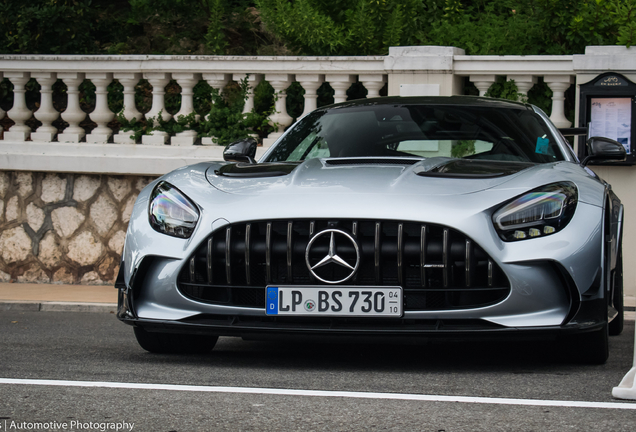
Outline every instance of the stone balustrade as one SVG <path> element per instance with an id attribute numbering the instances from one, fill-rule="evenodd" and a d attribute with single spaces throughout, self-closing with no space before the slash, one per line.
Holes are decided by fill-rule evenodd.
<path id="1" fill-rule="evenodd" d="M 44 150 L 44 156 L 51 152 L 57 155 L 72 156 L 78 145 L 100 145 L 99 152 L 114 158 L 127 154 L 129 145 L 169 146 L 168 153 L 176 159 L 183 158 L 185 148 L 196 144 L 211 145 L 213 140 L 205 137 L 199 141 L 194 131 L 186 131 L 171 137 L 165 132 L 153 131 L 136 142 L 129 132 L 114 133 L 108 125 L 116 115 L 107 106 L 107 86 L 117 80 L 123 87 L 124 108 L 122 114 L 128 121 L 139 120 L 144 116 L 135 105 L 135 86 L 143 77 L 152 87 L 152 105 L 144 117 L 155 118 L 161 113 L 163 120 L 169 120 L 173 116 L 166 111 L 165 87 L 172 79 L 181 87 L 181 106 L 175 117 L 194 113 L 193 88 L 202 80 L 215 89 L 221 90 L 231 81 L 239 81 L 247 77 L 249 95 L 243 111 L 248 112 L 254 107 L 254 88 L 263 80 L 269 81 L 277 94 L 276 109 L 270 120 L 278 128 L 263 141 L 265 148 L 281 135 L 294 119 L 286 112 L 286 91 L 294 81 L 304 89 L 304 115 L 317 107 L 317 90 L 325 82 L 331 86 L 335 103 L 347 100 L 347 91 L 353 83 L 358 82 L 367 89 L 367 97 L 420 94 L 439 95 L 465 94 L 465 84 L 470 80 L 483 96 L 500 75 L 514 80 L 521 94 L 525 96 L 540 77 L 553 90 L 551 118 L 558 127 L 571 126 L 564 113 L 564 93 L 575 81 L 574 56 L 466 56 L 461 49 L 449 47 L 393 47 L 386 56 L 324 57 L 161 56 L 145 55 L 121 56 L 90 56 L 0 55 L 0 77 L 10 81 L 14 92 L 13 106 L 6 112 L 0 110 L 0 119 L 6 116 L 15 123 L 4 134 L 0 143 L 0 169 L 7 168 L 7 157 L 1 156 L 15 150 L 15 143 L 46 143 L 52 145 Z M 95 109 L 87 114 L 80 105 L 79 87 L 86 79 L 95 86 Z M 52 101 L 52 86 L 59 79 L 67 86 L 68 103 L 64 112 L 57 112 Z M 33 78 L 41 86 L 39 107 L 33 113 L 26 105 L 25 86 Z M 32 116 L 43 124 L 33 131 L 26 123 Z M 209 149 L 199 152 L 215 159 L 221 156 L 218 150 Z M 69 126 L 59 131 L 51 124 L 60 118 Z M 30 158 L 22 165 L 33 164 L 39 168 L 42 164 Z M 85 120 L 89 120 L 97 126 L 87 132 Z M 141 166 L 130 174 L 149 174 Z M 85 172 L 114 172 L 91 167 Z M 54 164 L 49 170 L 60 172 L 59 167 Z"/>

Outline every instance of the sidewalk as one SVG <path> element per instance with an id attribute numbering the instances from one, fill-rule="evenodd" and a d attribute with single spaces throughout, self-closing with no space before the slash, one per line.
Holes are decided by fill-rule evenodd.
<path id="1" fill-rule="evenodd" d="M 0 283 L 0 311 L 10 310 L 33 311 L 59 311 L 68 312 L 72 311 L 83 312 L 116 312 L 117 296 L 117 290 L 111 285 L 69 285 L 45 284 Z M 625 319 L 630 320 L 635 320 L 636 314 L 636 296 L 625 296 Z"/>
<path id="2" fill-rule="evenodd" d="M 44 284 L 0 283 L 0 311 L 12 310 L 29 311 L 91 312 L 116 313 L 117 291 L 112 285 L 103 286 Z"/>

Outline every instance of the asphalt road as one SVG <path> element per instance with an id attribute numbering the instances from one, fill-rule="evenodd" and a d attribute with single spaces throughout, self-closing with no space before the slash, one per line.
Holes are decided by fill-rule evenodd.
<path id="1" fill-rule="evenodd" d="M 137 431 L 192 431 L 239 430 L 246 431 L 291 430 L 502 431 L 636 431 L 636 410 L 611 408 L 605 402 L 636 403 L 613 400 L 610 393 L 633 364 L 634 321 L 628 321 L 624 334 L 610 339 L 610 360 L 603 366 L 574 364 L 556 353 L 555 345 L 542 343 L 437 343 L 425 345 L 395 345 L 315 343 L 249 342 L 234 338 L 221 338 L 212 354 L 195 356 L 155 355 L 144 352 L 135 341 L 131 328 L 117 321 L 112 313 L 0 312 L 0 378 L 207 386 L 248 387 L 257 390 L 252 394 L 154 389 L 73 387 L 64 383 L 57 385 L 10 384 L 0 381 L 0 430 L 65 430 L 102 430 L 117 425 Z M 491 399 L 489 403 L 443 402 L 415 400 L 392 400 L 381 397 L 343 397 L 329 393 L 319 396 L 262 394 L 262 388 L 413 394 L 544 400 L 601 402 L 598 407 L 524 406 Z"/>

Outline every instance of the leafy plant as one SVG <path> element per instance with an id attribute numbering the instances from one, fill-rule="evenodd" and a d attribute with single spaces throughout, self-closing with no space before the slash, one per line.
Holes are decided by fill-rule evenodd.
<path id="1" fill-rule="evenodd" d="M 488 91 L 487 91 L 484 96 L 491 97 L 511 100 L 514 101 L 518 101 L 522 99 L 523 95 L 517 91 L 518 89 L 514 80 L 507 80 L 503 77 L 497 77 L 496 82 L 492 84 Z"/>
<path id="2" fill-rule="evenodd" d="M 469 155 L 473 155 L 475 152 L 475 140 L 460 140 L 458 144 L 452 147 L 451 152 L 451 156 L 455 158 L 461 158 Z"/>

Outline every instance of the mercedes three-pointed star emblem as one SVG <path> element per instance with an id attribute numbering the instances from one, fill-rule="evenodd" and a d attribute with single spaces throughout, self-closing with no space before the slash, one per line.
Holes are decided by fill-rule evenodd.
<path id="1" fill-rule="evenodd" d="M 360 255 L 358 246 L 354 238 L 344 231 L 336 229 L 327 229 L 314 236 L 308 243 L 305 256 L 308 269 L 315 278 L 325 283 L 334 284 L 340 283 L 348 280 L 354 275 L 358 268 L 360 263 Z M 353 266 L 338 255 L 336 249 L 336 235 L 342 235 L 351 242 L 356 254 L 355 266 Z M 325 235 L 330 235 L 328 253 L 321 259 L 316 264 L 312 265 L 310 261 L 310 252 L 316 240 Z M 315 270 L 331 264 L 345 268 L 350 271 L 347 277 L 337 280 L 330 280 L 319 276 Z"/>

